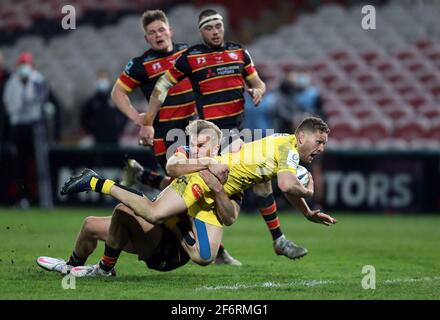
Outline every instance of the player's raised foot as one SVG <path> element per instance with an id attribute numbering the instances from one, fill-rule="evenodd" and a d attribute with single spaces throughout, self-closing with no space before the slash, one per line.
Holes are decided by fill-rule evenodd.
<path id="1" fill-rule="evenodd" d="M 296 259 L 300 258 L 304 256 L 308 253 L 307 249 L 299 246 L 294 243 L 286 238 L 283 234 L 281 237 L 277 238 L 274 242 L 274 249 L 277 255 L 283 255 L 291 259 Z"/>
<path id="2" fill-rule="evenodd" d="M 67 265 L 66 261 L 62 259 L 43 256 L 37 258 L 36 263 L 42 268 L 48 271 L 52 271 L 57 272 L 63 274 L 68 274 L 73 266 L 69 265 Z"/>
<path id="3" fill-rule="evenodd" d="M 76 277 L 112 277 L 116 276 L 116 273 L 114 269 L 113 269 L 109 271 L 108 272 L 100 268 L 99 263 L 94 265 L 82 266 L 74 267 L 70 270 L 70 274 Z"/>
<path id="4" fill-rule="evenodd" d="M 242 263 L 230 255 L 228 251 L 225 249 L 223 249 L 222 252 L 219 252 L 216 257 L 215 262 L 215 264 L 227 264 L 233 266 L 242 266 Z"/>
<path id="5" fill-rule="evenodd" d="M 143 166 L 142 166 L 134 159 L 128 159 L 127 163 L 126 164 L 123 169 L 122 179 L 121 181 L 121 185 L 128 187 L 130 187 L 134 185 L 137 181 L 136 179 L 136 175 L 144 170 Z"/>
<path id="6" fill-rule="evenodd" d="M 73 176 L 64 184 L 61 190 L 61 195 L 72 194 L 82 192 L 89 191 L 91 190 L 90 181 L 92 177 L 94 177 L 98 178 L 98 174 L 92 170 L 90 169 L 84 169 L 79 175 Z"/>

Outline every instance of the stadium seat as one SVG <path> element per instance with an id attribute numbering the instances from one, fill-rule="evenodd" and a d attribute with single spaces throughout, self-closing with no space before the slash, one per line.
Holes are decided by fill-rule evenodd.
<path id="1" fill-rule="evenodd" d="M 412 108 L 400 105 L 398 106 L 391 106 L 385 109 L 383 109 L 384 114 L 389 117 L 391 121 L 396 121 L 403 118 L 408 118 L 414 116 L 415 116 L 415 114 Z"/>
<path id="2" fill-rule="evenodd" d="M 412 117 L 410 118 L 402 118 L 395 122 L 394 133 L 393 135 L 394 137 L 403 139 L 407 141 L 418 138 L 426 138 L 430 131 L 430 125 L 428 120 L 424 118 L 418 117 Z"/>
<path id="3" fill-rule="evenodd" d="M 436 118 L 431 121 L 431 126 L 426 137 L 432 140 L 439 142 L 440 140 L 440 118 L 438 115 Z"/>
<path id="4" fill-rule="evenodd" d="M 332 118 L 328 120 L 329 125 L 331 128 L 331 133 L 332 139 L 335 139 L 341 141 L 349 137 L 354 137 L 357 135 L 357 131 L 359 127 L 359 122 L 353 118 L 349 117 L 338 117 L 336 118 Z"/>
<path id="5" fill-rule="evenodd" d="M 384 118 L 378 117 L 373 117 L 364 119 L 360 122 L 360 126 L 358 130 L 357 135 L 359 138 L 363 138 L 367 139 L 373 143 L 375 143 L 379 141 L 385 137 L 387 137 L 391 134 L 392 130 L 392 126 L 390 121 Z"/>

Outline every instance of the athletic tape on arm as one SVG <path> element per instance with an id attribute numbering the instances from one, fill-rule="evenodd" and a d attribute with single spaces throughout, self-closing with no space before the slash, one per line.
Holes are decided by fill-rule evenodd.
<path id="1" fill-rule="evenodd" d="M 159 79 L 156 83 L 155 87 L 152 94 L 154 96 L 162 103 L 165 101 L 168 91 L 173 85 L 168 79 L 165 74 L 159 78 Z"/>

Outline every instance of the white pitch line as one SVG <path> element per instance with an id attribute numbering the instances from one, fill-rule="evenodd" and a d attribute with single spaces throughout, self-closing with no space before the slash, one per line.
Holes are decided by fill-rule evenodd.
<path id="1" fill-rule="evenodd" d="M 262 283 L 250 284 L 237 284 L 231 285 L 209 286 L 204 286 L 196 288 L 196 290 L 235 290 L 255 288 L 276 288 L 281 287 L 304 286 L 310 287 L 314 286 L 335 283 L 334 281 L 328 280 L 306 280 L 302 281 L 295 281 L 287 283 L 266 282 Z"/>
<path id="2" fill-rule="evenodd" d="M 203 290 L 236 290 L 258 288 L 270 288 L 289 287 L 293 287 L 302 286 L 311 287 L 320 285 L 343 284 L 343 282 L 338 282 L 331 280 L 305 280 L 301 281 L 294 281 L 286 283 L 268 282 L 259 283 L 251 284 L 241 284 L 237 283 L 233 285 L 206 286 L 204 286 L 195 288 L 196 291 Z M 376 282 L 379 284 L 385 284 L 408 283 L 421 282 L 440 281 L 440 276 L 436 276 L 432 277 L 412 278 L 394 279 L 390 279 Z"/>

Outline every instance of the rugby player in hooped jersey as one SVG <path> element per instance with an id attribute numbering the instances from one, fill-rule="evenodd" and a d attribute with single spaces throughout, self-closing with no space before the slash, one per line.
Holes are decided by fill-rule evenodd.
<path id="1" fill-rule="evenodd" d="M 112 92 L 112 98 L 120 110 L 140 128 L 140 137 L 144 136 L 151 130 L 156 132 L 155 139 L 140 140 L 140 144 L 153 146 L 155 155 L 160 165 L 165 168 L 166 160 L 166 152 L 171 143 L 165 139 L 168 131 L 172 129 L 179 129 L 183 132 L 195 114 L 195 102 L 191 84 L 187 79 L 171 87 L 169 96 L 163 102 L 162 108 L 158 111 L 158 116 L 150 126 L 145 126 L 144 119 L 144 114 L 138 112 L 131 103 L 128 94 L 139 86 L 146 99 L 150 100 L 153 89 L 160 76 L 173 66 L 176 59 L 187 49 L 188 45 L 180 43 L 174 43 L 172 39 L 172 31 L 169 25 L 168 20 L 164 12 L 160 10 L 147 10 L 142 16 L 141 21 L 145 35 L 145 40 L 152 47 L 141 55 L 130 60 L 114 85 Z"/>

